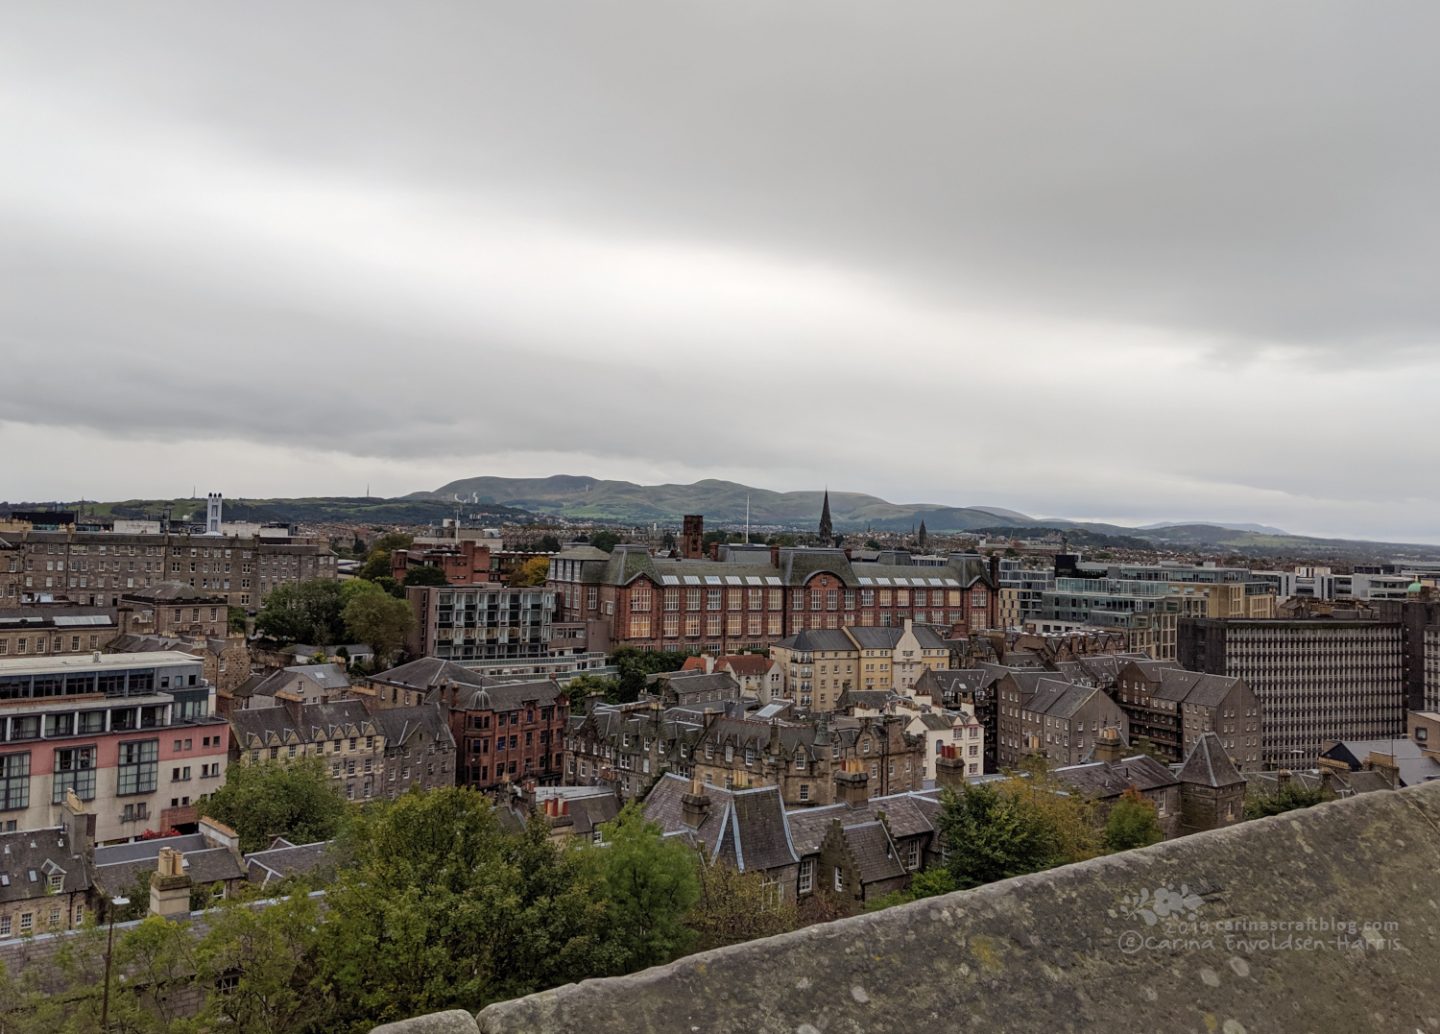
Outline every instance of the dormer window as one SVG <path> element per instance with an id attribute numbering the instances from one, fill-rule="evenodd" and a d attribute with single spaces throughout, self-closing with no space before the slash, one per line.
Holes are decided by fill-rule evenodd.
<path id="1" fill-rule="evenodd" d="M 63 890 L 64 884 L 64 873 L 55 873 L 48 876 L 47 881 L 47 889 L 51 892 L 59 892 Z"/>

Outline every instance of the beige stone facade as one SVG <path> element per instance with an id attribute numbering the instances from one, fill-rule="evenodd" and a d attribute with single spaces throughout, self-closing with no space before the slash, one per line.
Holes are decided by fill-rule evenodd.
<path id="1" fill-rule="evenodd" d="M 304 538 L 273 538 L 177 534 L 133 535 L 98 532 L 29 532 L 5 536 L 21 553 L 21 595 L 51 593 L 90 605 L 114 607 L 127 591 L 153 588 L 165 582 L 178 582 L 190 588 L 222 594 L 230 605 L 256 612 L 269 592 L 278 586 L 304 580 L 337 577 L 336 556 L 324 540 Z"/>

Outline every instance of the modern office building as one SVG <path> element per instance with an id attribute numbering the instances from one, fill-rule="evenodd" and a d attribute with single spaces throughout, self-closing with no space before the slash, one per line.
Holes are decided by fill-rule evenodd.
<path id="1" fill-rule="evenodd" d="M 197 821 L 195 802 L 224 783 L 229 736 L 227 723 L 214 715 L 214 690 L 203 677 L 203 661 L 184 653 L 145 653 L 0 659 L 0 829 L 44 828 L 59 824 L 66 789 L 72 789 L 95 815 L 97 842 L 126 840 L 171 828 L 184 829 Z"/>
<path id="2" fill-rule="evenodd" d="M 550 652 L 557 599 L 555 591 L 546 587 L 507 588 L 499 584 L 411 587 L 405 591 L 416 617 L 406 647 L 415 656 L 430 656 L 457 661 L 494 661 L 544 657 Z"/>

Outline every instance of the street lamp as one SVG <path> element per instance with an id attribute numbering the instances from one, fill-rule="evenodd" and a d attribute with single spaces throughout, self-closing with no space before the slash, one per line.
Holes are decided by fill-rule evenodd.
<path id="1" fill-rule="evenodd" d="M 122 895 L 110 899 L 108 922 L 107 950 L 105 956 L 105 965 L 104 982 L 102 998 L 101 1032 L 109 1031 L 108 1018 L 108 1013 L 110 994 L 110 981 L 112 962 L 114 930 L 117 910 L 130 904 L 130 900 Z"/>

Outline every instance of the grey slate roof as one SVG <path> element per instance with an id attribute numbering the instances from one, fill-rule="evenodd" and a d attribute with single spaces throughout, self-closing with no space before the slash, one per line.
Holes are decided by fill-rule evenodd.
<path id="1" fill-rule="evenodd" d="M 468 668 L 450 661 L 426 656 L 372 676 L 374 681 L 415 689 L 427 690 L 452 682 L 462 685 L 481 686 L 487 684 L 484 677 Z"/>
<path id="2" fill-rule="evenodd" d="M 418 732 L 425 734 L 430 740 L 444 748 L 454 748 L 454 738 L 445 714 L 438 703 L 429 703 L 410 707 L 380 708 L 371 716 L 377 728 L 385 736 L 387 749 L 405 747 Z"/>
<path id="3" fill-rule="evenodd" d="M 185 871 L 196 886 L 241 879 L 247 875 L 245 864 L 238 855 L 227 848 L 215 846 L 198 833 L 94 849 L 95 883 L 109 894 L 119 893 L 148 878 L 148 874 L 157 870 L 160 850 L 167 847 L 181 852 Z"/>
<path id="4" fill-rule="evenodd" d="M 856 866 L 861 883 L 871 883 L 904 876 L 906 872 L 890 835 L 883 824 L 877 821 L 842 827 L 842 835 Z"/>
<path id="5" fill-rule="evenodd" d="M 484 686 L 467 686 L 459 690 L 452 708 L 460 710 L 477 710 L 510 711 L 529 706 L 548 706 L 554 704 L 565 694 L 556 680 L 539 678 L 527 681 L 488 681 Z M 442 694 L 444 703 L 449 704 L 449 696 Z"/>
<path id="6" fill-rule="evenodd" d="M 1155 699 L 1208 707 L 1218 706 L 1230 693 L 1239 682 L 1238 678 L 1220 675 L 1200 673 L 1174 668 L 1164 668 L 1155 672 L 1161 682 L 1153 694 Z"/>
<path id="7" fill-rule="evenodd" d="M 1230 786 L 1245 781 L 1224 750 L 1222 742 L 1214 732 L 1207 732 L 1199 738 L 1181 768 L 1179 776 L 1181 782 L 1198 784 L 1216 788 Z"/>
<path id="8" fill-rule="evenodd" d="M 324 703 L 262 707 L 233 711 L 229 716 L 237 749 L 246 750 L 326 739 L 374 734 L 375 725 L 362 702 L 354 699 Z"/>
<path id="9" fill-rule="evenodd" d="M 245 864 L 249 881 L 263 887 L 275 881 L 320 871 L 331 867 L 337 862 L 336 841 L 324 841 L 300 845 L 293 844 L 286 839 L 277 837 L 270 848 L 245 856 Z"/>
<path id="10" fill-rule="evenodd" d="M 935 833 L 940 806 L 935 793 L 908 792 L 869 799 L 862 804 L 854 806 L 840 803 L 820 807 L 791 809 L 786 814 L 794 847 L 801 857 L 818 853 L 825 835 L 832 823 L 838 819 L 844 827 L 878 819 L 882 812 L 894 837 L 901 839 Z"/>
<path id="11" fill-rule="evenodd" d="M 1097 688 L 1048 679 L 1041 679 L 1036 682 L 1035 694 L 1022 706 L 1027 710 L 1052 717 L 1066 719 L 1071 718 L 1093 698 L 1103 692 Z"/>
<path id="12" fill-rule="evenodd" d="M 64 877 L 61 890 L 65 893 L 83 892 L 92 886 L 92 870 L 83 852 L 78 854 L 62 826 L 40 829 L 24 830 L 0 834 L 0 903 L 43 897 L 47 893 L 48 879 L 52 874 Z"/>
<path id="13" fill-rule="evenodd" d="M 853 652 L 858 648 L 843 631 L 836 629 L 807 629 L 774 644 L 782 648 L 803 652 Z"/>
<path id="14" fill-rule="evenodd" d="M 928 669 L 920 675 L 916 682 L 916 690 L 927 689 L 937 693 L 944 699 L 952 699 L 965 695 L 971 695 L 990 686 L 999 677 L 995 671 L 984 668 L 967 668 L 965 669 L 944 669 L 938 670 Z"/>
<path id="15" fill-rule="evenodd" d="M 861 649 L 893 650 L 903 634 L 903 628 L 899 627 L 859 626 L 848 629 L 849 635 Z"/>
<path id="16" fill-rule="evenodd" d="M 1138 755 L 1115 762 L 1097 761 L 1054 769 L 1053 775 L 1083 793 L 1103 799 L 1118 796 L 1132 786 L 1138 790 L 1154 790 L 1178 785 L 1179 780 L 1169 768 L 1147 755 Z"/>
<path id="17" fill-rule="evenodd" d="M 708 860 L 726 862 L 743 871 L 762 871 L 798 863 L 798 856 L 793 848 L 778 787 L 770 786 L 739 790 L 727 790 L 710 785 L 699 789 L 711 802 L 699 829 L 691 829 L 684 823 L 682 797 L 691 791 L 691 781 L 668 772 L 655 783 L 643 806 L 645 818 L 659 825 L 664 833 L 704 843 Z"/>
<path id="18" fill-rule="evenodd" d="M 896 694 L 889 690 L 852 690 L 844 690 L 837 699 L 835 707 L 837 711 L 845 711 L 859 707 L 870 709 L 881 710 Z"/>

